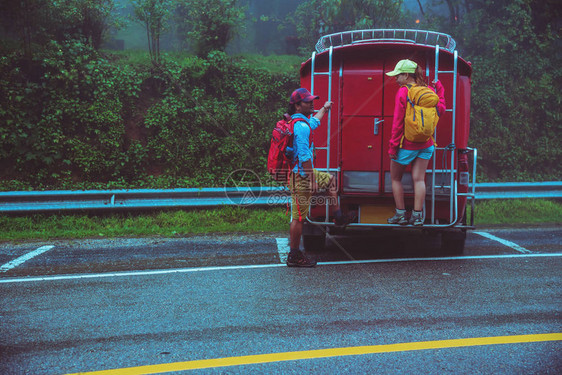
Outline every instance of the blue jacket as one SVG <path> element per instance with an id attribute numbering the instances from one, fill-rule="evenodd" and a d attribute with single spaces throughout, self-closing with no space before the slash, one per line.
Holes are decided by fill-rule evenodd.
<path id="1" fill-rule="evenodd" d="M 311 160 L 313 166 L 313 151 L 314 145 L 310 143 L 311 130 L 315 129 L 320 125 L 320 121 L 314 117 L 306 118 L 303 114 L 298 113 L 291 116 L 294 119 L 304 119 L 308 121 L 308 126 L 305 121 L 297 121 L 294 125 L 293 134 L 294 132 L 293 149 L 293 163 L 297 163 L 293 169 L 294 174 L 295 173 L 299 172 L 304 178 L 306 175 L 302 167 L 302 163 Z"/>

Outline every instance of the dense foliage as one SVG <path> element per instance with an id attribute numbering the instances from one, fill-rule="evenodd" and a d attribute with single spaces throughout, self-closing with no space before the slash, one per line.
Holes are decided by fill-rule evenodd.
<path id="1" fill-rule="evenodd" d="M 108 31 L 122 26 L 122 21 L 115 12 L 115 2 L 111 0 L 25 0 L 15 1 L 1 0 L 0 5 L 0 30 L 4 31 L 3 40 L 6 36 L 19 38 L 21 44 L 16 47 L 23 50 L 25 55 L 29 57 L 34 49 L 51 41 L 63 42 L 70 39 L 79 40 L 95 49 L 99 49 Z"/>
<path id="2" fill-rule="evenodd" d="M 247 168 L 265 176 L 266 151 L 272 125 L 284 111 L 288 93 L 298 84 L 298 57 L 277 58 L 268 70 L 244 59 L 229 56 L 223 52 L 242 15 L 234 0 L 215 0 L 210 3 L 206 18 L 190 14 L 201 23 L 199 28 L 184 28 L 197 54 L 160 55 L 156 38 L 152 57 L 135 60 L 133 55 L 99 50 L 99 37 L 116 19 L 108 12 L 114 2 L 107 0 L 69 0 L 53 1 L 23 0 L 18 2 L 2 2 L 3 33 L 0 48 L 0 189 L 53 188 L 180 187 L 221 186 L 233 170 Z M 559 180 L 561 175 L 560 126 L 560 99 L 562 72 L 560 45 L 560 12 L 553 1 L 523 0 L 446 0 L 450 14 L 443 16 L 424 8 L 421 27 L 450 33 L 458 42 L 462 56 L 474 64 L 471 117 L 471 145 L 480 148 L 480 177 L 495 180 Z M 382 0 L 310 0 L 303 3 L 289 19 L 296 24 L 304 49 L 311 51 L 318 34 L 362 27 L 391 27 L 405 22 L 399 3 Z M 191 12 L 201 11 L 207 2 L 183 0 L 178 3 L 198 5 Z M 135 2 L 139 7 L 166 3 L 159 0 L 140 0 Z M 153 34 L 148 23 L 147 39 L 159 36 L 158 20 Z M 172 15 L 159 7 L 164 20 Z"/>
<path id="3" fill-rule="evenodd" d="M 133 15 L 133 19 L 134 19 L 142 24 L 146 31 L 148 42 L 148 47 L 151 58 L 154 63 L 160 63 L 160 40 L 162 33 L 166 31 L 169 27 L 168 20 L 170 16 L 170 11 L 169 9 L 172 4 L 172 0 L 131 0 L 134 12 Z"/>
<path id="4" fill-rule="evenodd" d="M 17 53 L 0 58 L 0 99 L 3 104 L 0 113 L 3 124 L 0 128 L 0 158 L 4 167 L 1 172 L 3 179 L 14 178 L 34 185 L 43 184 L 59 185 L 65 179 L 77 181 L 97 181 L 100 177 L 106 180 L 116 179 L 133 171 L 141 161 L 136 159 L 135 144 L 126 145 L 123 136 L 129 111 L 139 96 L 142 82 L 148 75 L 125 66 L 115 65 L 100 57 L 96 51 L 78 41 L 59 43 L 53 41 L 31 60 L 24 59 Z"/>
<path id="5" fill-rule="evenodd" d="M 469 2 L 473 8 L 453 27 L 451 33 L 457 37 L 466 59 L 471 60 L 474 65 L 471 119 L 471 142 L 479 147 L 484 175 L 493 180 L 514 180 L 547 179 L 559 180 L 562 176 L 562 151 L 559 141 L 562 130 L 561 118 L 562 62 L 559 38 L 561 22 L 559 8 L 549 1 L 527 0 L 474 0 Z"/>
<path id="6" fill-rule="evenodd" d="M 63 44 L 53 42 L 25 70 L 21 68 L 22 61 L 17 52 L 0 60 L 0 100 L 4 103 L 0 112 L 3 124 L 0 129 L 2 180 L 16 179 L 32 186 L 47 187 L 80 187 L 82 182 L 100 182 L 99 187 L 135 186 L 182 187 L 222 185 L 230 172 L 240 168 L 264 170 L 269 129 L 284 110 L 279 105 L 298 82 L 296 73 L 270 74 L 264 70 L 252 68 L 242 60 L 233 60 L 223 52 L 211 52 L 206 59 L 192 57 L 182 61 L 166 60 L 160 66 L 142 65 L 133 66 L 104 58 L 88 47 L 78 42 Z M 9 184 L 4 188 L 18 188 Z"/>
<path id="7" fill-rule="evenodd" d="M 301 41 L 301 51 L 307 55 L 320 36 L 337 32 L 351 30 L 393 28 L 397 25 L 402 25 L 407 22 L 403 8 L 403 0 L 308 0 L 299 5 L 292 20 L 296 27 L 297 33 Z"/>
<path id="8" fill-rule="evenodd" d="M 224 51 L 229 43 L 234 37 L 241 30 L 245 16 L 245 9 L 237 6 L 237 0 L 178 0 L 178 6 L 176 9 L 176 21 L 178 25 L 178 31 L 185 46 L 192 49 L 197 56 L 204 57 L 213 50 Z"/>

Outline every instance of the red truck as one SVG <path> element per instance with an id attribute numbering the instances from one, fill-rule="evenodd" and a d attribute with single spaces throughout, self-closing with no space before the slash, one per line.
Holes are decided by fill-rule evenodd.
<path id="1" fill-rule="evenodd" d="M 387 231 L 404 230 L 412 227 L 387 224 L 387 218 L 393 216 L 395 207 L 392 193 L 388 149 L 391 132 L 395 95 L 399 87 L 393 77 L 386 76 L 385 72 L 391 71 L 399 60 L 408 58 L 424 67 L 428 83 L 438 78 L 444 86 L 447 111 L 441 115 L 434 137 L 437 143 L 436 151 L 429 164 L 426 176 L 425 222 L 421 230 L 441 236 L 442 249 L 450 253 L 463 253 L 466 230 L 474 226 L 473 208 L 467 221 L 467 201 L 474 207 L 477 150 L 468 146 L 470 124 L 471 64 L 459 57 L 455 48 L 456 42 L 448 35 L 432 31 L 393 29 L 377 29 L 342 32 L 321 37 L 311 58 L 302 64 L 300 71 L 301 86 L 307 88 L 323 102 L 328 100 L 334 103 L 331 111 L 323 118 L 321 126 L 314 131 L 315 157 L 315 168 L 334 174 L 337 178 L 340 205 L 344 211 L 357 211 L 358 220 L 345 228 L 345 235 L 368 229 Z M 341 228 L 335 228 L 330 219 L 331 213 L 329 204 L 318 200 L 311 208 L 304 227 L 303 238 L 305 250 L 324 248 L 327 233 L 341 233 Z M 413 190 L 409 166 L 403 179 L 407 209 L 413 207 Z"/>

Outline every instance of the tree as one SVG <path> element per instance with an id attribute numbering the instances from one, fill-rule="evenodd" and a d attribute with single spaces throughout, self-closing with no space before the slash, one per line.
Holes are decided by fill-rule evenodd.
<path id="1" fill-rule="evenodd" d="M 201 57 L 206 57 L 208 53 L 215 50 L 224 51 L 229 43 L 244 25 L 245 9 L 237 6 L 237 0 L 179 0 L 179 4 L 176 12 L 176 17 L 178 24 L 178 30 L 185 45 L 192 47 L 195 53 Z"/>
<path id="2" fill-rule="evenodd" d="M 160 38 L 163 32 L 169 27 L 168 20 L 171 14 L 172 0 L 131 0 L 134 10 L 134 18 L 145 26 L 146 30 L 149 50 L 152 62 L 156 64 L 160 64 Z"/>
<path id="3" fill-rule="evenodd" d="M 76 18 L 78 22 L 78 31 L 85 42 L 95 49 L 99 49 L 103 41 L 104 34 L 112 27 L 116 28 L 120 26 L 114 13 L 115 7 L 114 0 L 74 0 L 73 6 L 76 11 Z"/>
<path id="4" fill-rule="evenodd" d="M 37 40 L 40 36 L 44 35 L 43 29 L 50 4 L 40 0 L 29 0 L 13 1 L 5 0 L 0 3 L 0 19 L 4 28 L 7 33 L 12 35 L 19 39 L 25 56 L 30 59 L 32 55 L 32 43 Z"/>
<path id="5" fill-rule="evenodd" d="M 393 27 L 404 22 L 404 15 L 402 11 L 403 0 L 308 0 L 299 6 L 291 18 L 295 24 L 303 48 L 308 52 L 314 45 L 320 36 L 327 34 L 357 29 L 384 28 Z"/>
<path id="6" fill-rule="evenodd" d="M 471 116 L 471 139 L 480 150 L 482 171 L 490 178 L 497 180 L 521 180 L 531 178 L 558 178 L 562 172 L 559 161 L 562 156 L 562 151 L 557 143 L 562 127 L 560 123 L 560 98 L 562 71 L 559 51 L 556 47 L 560 29 L 559 22 L 548 14 L 552 4 L 548 2 L 542 4 L 537 0 L 471 0 L 470 9 L 459 23 L 450 29 L 463 51 L 463 57 L 473 63 L 474 69 L 473 76 Z"/>
<path id="7" fill-rule="evenodd" d="M 1 20 L 7 32 L 17 36 L 21 43 L 25 56 L 31 57 L 33 44 L 44 47 L 51 39 L 60 42 L 70 39 L 76 39 L 80 40 L 96 49 L 100 49 L 105 33 L 112 27 L 120 27 L 114 12 L 115 5 L 114 0 L 52 0 L 48 1 L 36 0 L 22 0 L 20 1 L 3 1 L 0 5 Z"/>
<path id="8" fill-rule="evenodd" d="M 449 22 L 452 24 L 457 24 L 460 20 L 461 15 L 460 8 L 460 0 L 445 0 L 447 4 L 449 11 Z M 469 1 L 465 0 L 465 3 Z"/>

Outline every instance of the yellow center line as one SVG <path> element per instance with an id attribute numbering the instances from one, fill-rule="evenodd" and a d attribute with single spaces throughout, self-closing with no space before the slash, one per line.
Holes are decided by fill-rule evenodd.
<path id="1" fill-rule="evenodd" d="M 275 353 L 223 358 L 199 360 L 153 365 L 79 373 L 91 375 L 122 375 L 155 374 L 168 372 L 210 368 L 233 366 L 254 364 L 322 358 L 360 355 L 369 354 L 423 350 L 491 345 L 557 341 L 562 341 L 562 333 L 549 333 L 547 334 L 515 335 L 511 336 L 484 337 L 444 340 L 403 343 L 380 345 L 337 348 L 303 351 Z"/>

